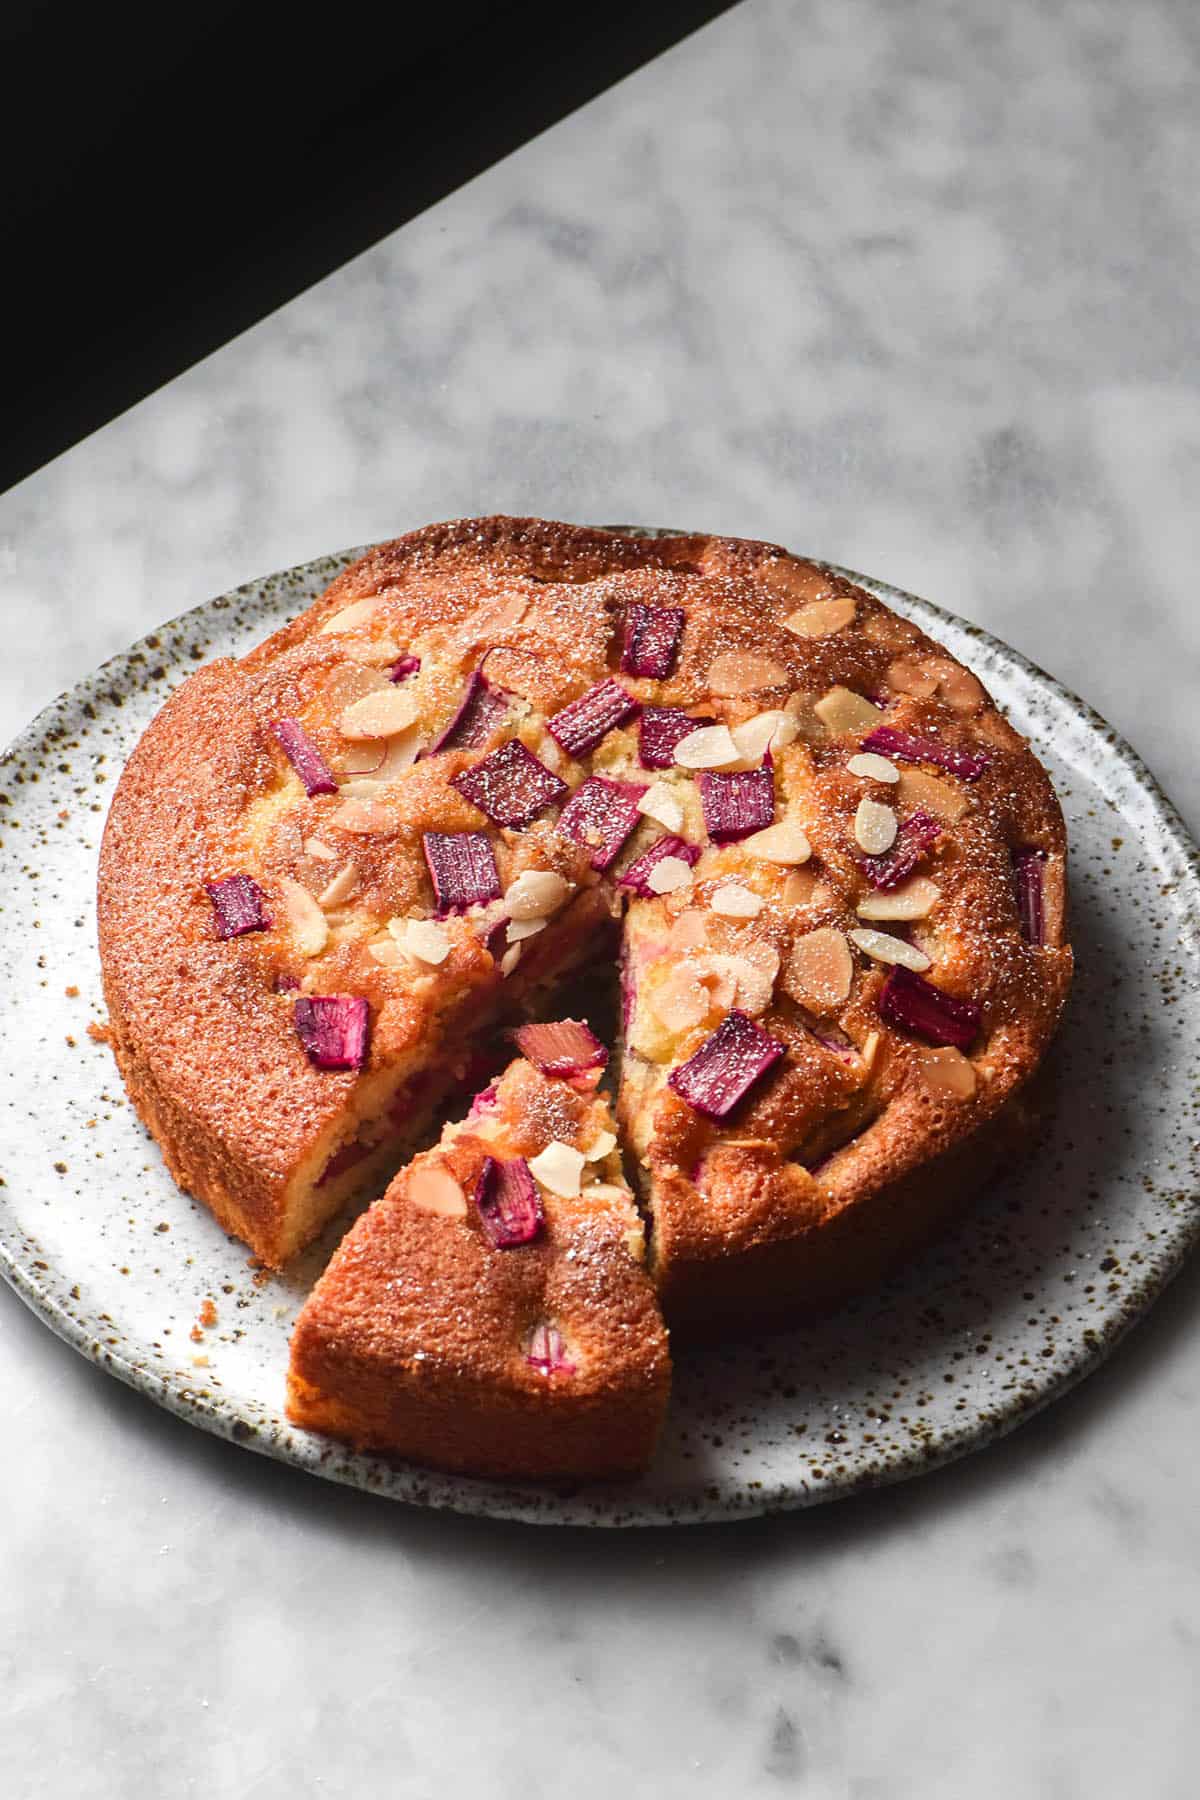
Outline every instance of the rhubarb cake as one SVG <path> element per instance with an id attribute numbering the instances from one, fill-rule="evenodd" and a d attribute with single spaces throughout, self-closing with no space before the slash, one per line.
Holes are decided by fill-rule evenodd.
<path id="1" fill-rule="evenodd" d="M 465 1121 L 445 1127 L 439 1145 L 417 1156 L 346 1234 L 299 1315 L 292 1341 L 287 1410 L 294 1422 L 365 1448 L 456 1471 L 524 1478 L 609 1476 L 636 1472 L 648 1464 L 663 1421 L 671 1375 L 666 1333 L 645 1264 L 644 1225 L 623 1174 L 611 1110 L 595 1086 L 606 1053 L 580 1021 L 528 1025 L 516 1034 L 524 1054 L 476 1098 Z"/>
<path id="2" fill-rule="evenodd" d="M 617 1127 L 648 1226 L 648 1270 L 671 1328 L 683 1334 L 753 1330 L 871 1283 L 971 1191 L 990 1155 L 997 1125 L 1050 1042 L 1069 984 L 1062 815 L 1046 773 L 970 671 L 864 589 L 770 544 L 698 535 L 645 535 L 493 517 L 434 526 L 379 547 L 347 569 L 309 609 L 243 659 L 203 667 L 177 691 L 143 737 L 119 783 L 105 835 L 100 869 L 100 936 L 113 1043 L 130 1093 L 177 1179 L 270 1265 L 282 1264 L 360 1191 L 418 1149 L 440 1104 L 467 1082 L 481 1033 L 551 1008 L 567 974 L 585 963 L 621 971 Z"/>

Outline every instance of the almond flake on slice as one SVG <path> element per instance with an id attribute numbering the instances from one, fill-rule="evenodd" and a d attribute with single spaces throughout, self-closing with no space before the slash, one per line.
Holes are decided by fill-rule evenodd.
<path id="1" fill-rule="evenodd" d="M 390 686 L 367 694 L 347 706 L 340 714 L 339 729 L 344 737 L 357 740 L 389 738 L 411 727 L 416 717 L 417 707 L 416 697 L 408 686 Z"/>
<path id="2" fill-rule="evenodd" d="M 751 890 L 736 882 L 727 882 L 714 892 L 710 901 L 711 910 L 723 916 L 735 918 L 755 918 L 765 905 L 762 898 Z"/>
<path id="3" fill-rule="evenodd" d="M 890 891 L 877 891 L 866 895 L 856 908 L 859 917 L 870 920 L 896 920 L 909 921 L 927 918 L 941 896 L 941 891 L 933 882 L 922 876 L 915 876 Z"/>
<path id="4" fill-rule="evenodd" d="M 670 833 L 677 834 L 684 823 L 684 811 L 681 803 L 666 783 L 656 781 L 643 795 L 637 804 L 638 812 L 660 824 Z"/>
<path id="5" fill-rule="evenodd" d="M 916 770 L 902 770 L 899 781 L 898 796 L 907 809 L 927 811 L 947 824 L 956 823 L 970 807 L 970 800 L 965 789 L 939 777 Z"/>
<path id="6" fill-rule="evenodd" d="M 522 946 L 519 942 L 509 946 L 505 951 L 500 961 L 500 969 L 502 977 L 506 978 L 514 972 L 521 958 L 522 952 Z"/>
<path id="7" fill-rule="evenodd" d="M 590 1163 L 604 1160 L 617 1147 L 617 1139 L 615 1134 L 606 1130 L 602 1130 L 589 1148 L 584 1152 L 585 1160 Z"/>
<path id="8" fill-rule="evenodd" d="M 930 665 L 929 659 L 918 657 L 906 657 L 894 660 L 888 667 L 886 676 L 889 686 L 898 692 L 902 692 L 918 698 L 929 698 L 936 693 L 938 686 L 938 676 L 936 668 Z"/>
<path id="9" fill-rule="evenodd" d="M 357 886 L 358 878 L 358 871 L 353 863 L 348 863 L 336 874 L 318 896 L 318 902 L 322 908 L 332 908 L 340 905 L 350 898 Z"/>
<path id="10" fill-rule="evenodd" d="M 789 680 L 788 669 L 776 659 L 756 652 L 744 650 L 730 650 L 715 657 L 708 670 L 708 684 L 713 696 L 733 697 L 767 688 L 785 685 Z"/>
<path id="11" fill-rule="evenodd" d="M 403 922 L 405 927 L 401 941 L 406 952 L 417 960 L 431 966 L 439 966 L 449 956 L 452 946 L 446 927 L 438 921 L 413 919 Z"/>
<path id="12" fill-rule="evenodd" d="M 541 932 L 545 927 L 547 922 L 544 917 L 525 919 L 510 919 L 506 933 L 506 940 L 509 945 L 517 944 Z"/>
<path id="13" fill-rule="evenodd" d="M 822 927 L 805 934 L 794 942 L 783 978 L 783 989 L 798 1003 L 818 1013 L 838 1008 L 849 996 L 853 978 L 853 961 L 844 933 L 832 927 Z"/>
<path id="14" fill-rule="evenodd" d="M 409 1170 L 406 1185 L 407 1197 L 414 1209 L 429 1214 L 446 1217 L 465 1217 L 467 1213 L 467 1200 L 461 1185 L 448 1170 L 435 1164 L 417 1164 Z"/>
<path id="15" fill-rule="evenodd" d="M 655 893 L 660 895 L 676 891 L 690 884 L 693 878 L 692 868 L 683 858 L 672 856 L 665 856 L 654 866 L 646 877 L 647 886 Z"/>
<path id="16" fill-rule="evenodd" d="M 773 709 L 758 714 L 734 727 L 731 734 L 742 762 L 755 765 L 759 764 L 774 741 L 776 734 L 786 721 L 795 731 L 794 722 L 780 709 Z"/>
<path id="17" fill-rule="evenodd" d="M 530 869 L 521 873 L 505 892 L 504 899 L 505 910 L 510 919 L 524 922 L 545 920 L 562 906 L 571 891 L 570 884 L 555 871 Z"/>
<path id="18" fill-rule="evenodd" d="M 682 738 L 675 747 L 674 760 L 677 765 L 689 769 L 720 769 L 739 760 L 739 750 L 727 726 L 721 725 L 699 727 Z"/>
<path id="19" fill-rule="evenodd" d="M 916 947 L 897 937 L 871 929 L 864 928 L 853 930 L 848 934 L 850 939 L 864 954 L 881 963 L 897 965 L 921 974 L 932 966 L 931 959 Z"/>
<path id="20" fill-rule="evenodd" d="M 557 1140 L 553 1140 L 536 1156 L 528 1159 L 528 1167 L 538 1184 L 561 1198 L 576 1198 L 581 1192 L 581 1178 L 586 1158 L 581 1152 Z"/>
<path id="21" fill-rule="evenodd" d="M 666 978 L 651 994 L 650 1003 L 654 1012 L 668 1030 L 675 1033 L 686 1031 L 703 1022 L 708 1015 L 711 999 L 708 989 L 701 981 L 697 972 L 686 962 L 681 962 L 670 970 Z"/>
<path id="22" fill-rule="evenodd" d="M 871 1030 L 864 1041 L 859 1053 L 862 1060 L 868 1068 L 872 1068 L 881 1040 L 881 1033 L 877 1030 Z"/>
<path id="23" fill-rule="evenodd" d="M 801 825 L 795 819 L 786 818 L 744 839 L 742 848 L 752 856 L 785 867 L 797 866 L 808 861 L 812 854 L 811 844 Z"/>
<path id="24" fill-rule="evenodd" d="M 321 626 L 319 636 L 350 631 L 365 623 L 375 615 L 385 603 L 383 596 L 372 596 L 353 603 L 337 612 Z"/>
<path id="25" fill-rule="evenodd" d="M 400 819 L 395 808 L 373 799 L 351 798 L 342 802 L 331 815 L 329 824 L 353 834 L 364 835 L 392 835 L 399 829 Z"/>
<path id="26" fill-rule="evenodd" d="M 316 836 L 310 838 L 303 843 L 304 853 L 319 860 L 326 861 L 336 860 L 336 851 Z"/>
<path id="27" fill-rule="evenodd" d="M 881 718 L 880 710 L 863 696 L 841 685 L 836 685 L 814 703 L 813 711 L 830 732 L 837 734 L 868 731 L 878 726 Z"/>
<path id="28" fill-rule="evenodd" d="M 856 776 L 890 784 L 897 783 L 900 778 L 900 772 L 894 763 L 882 756 L 872 753 L 860 753 L 848 759 L 846 766 L 849 773 Z"/>
<path id="29" fill-rule="evenodd" d="M 382 966 L 392 968 L 402 967 L 406 960 L 400 945 L 393 936 L 389 935 L 371 941 L 366 945 L 368 955 Z"/>
<path id="30" fill-rule="evenodd" d="M 949 1093 L 959 1099 L 970 1099 L 975 1092 L 977 1081 L 976 1071 L 972 1062 L 954 1047 L 921 1048 L 916 1055 L 917 1068 L 923 1080 L 932 1088 Z"/>
<path id="31" fill-rule="evenodd" d="M 328 925 L 318 903 L 300 883 L 284 876 L 280 881 L 290 936 L 297 950 L 305 957 L 317 956 L 325 947 L 328 940 Z"/>
<path id="32" fill-rule="evenodd" d="M 800 608 L 785 620 L 786 628 L 798 637 L 812 639 L 832 635 L 853 621 L 856 613 L 856 604 L 853 598 L 845 596 L 811 603 Z"/>
<path id="33" fill-rule="evenodd" d="M 854 827 L 856 841 L 862 850 L 871 855 L 880 855 L 886 853 L 895 841 L 898 829 L 898 819 L 894 809 L 864 796 L 860 801 L 855 814 Z"/>

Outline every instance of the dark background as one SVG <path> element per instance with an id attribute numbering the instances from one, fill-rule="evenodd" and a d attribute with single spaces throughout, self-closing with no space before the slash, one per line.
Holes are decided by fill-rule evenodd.
<path id="1" fill-rule="evenodd" d="M 0 276 L 5 307 L 1 491 L 483 169 L 716 15 L 733 0 L 485 4 L 462 0 L 440 7 L 338 5 L 289 11 L 219 0 L 187 6 L 105 8 L 55 0 L 6 0 L 0 7 Z"/>

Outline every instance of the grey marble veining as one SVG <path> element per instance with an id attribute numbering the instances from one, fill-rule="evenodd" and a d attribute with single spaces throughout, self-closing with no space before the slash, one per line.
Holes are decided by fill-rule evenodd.
<path id="1" fill-rule="evenodd" d="M 1094 702 L 1141 750 L 1195 826 L 1200 614 L 1194 600 L 1200 424 L 1196 346 L 1200 21 L 1187 2 L 899 6 L 748 1 L 0 499 L 0 598 L 7 628 L 0 724 L 6 737 L 59 689 L 161 619 L 253 574 L 439 517 L 486 510 L 694 525 L 773 538 L 877 574 L 979 620 Z M 604 1796 L 618 1785 L 668 1800 L 796 1792 L 811 1800 L 1191 1799 L 1198 1753 L 1200 1272 L 1189 1269 L 1105 1372 L 999 1448 L 919 1483 L 815 1513 L 726 1527 L 617 1536 L 522 1529 L 409 1511 L 309 1481 L 192 1433 L 60 1348 L 7 1290 L 0 1291 L 0 1423 L 9 1452 L 0 1587 L 0 1790 L 16 1797 L 372 1795 Z"/>

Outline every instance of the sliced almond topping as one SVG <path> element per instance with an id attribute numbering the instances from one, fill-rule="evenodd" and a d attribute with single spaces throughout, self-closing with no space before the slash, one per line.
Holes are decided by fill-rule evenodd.
<path id="1" fill-rule="evenodd" d="M 779 957 L 773 946 L 761 941 L 753 941 L 746 945 L 742 953 L 728 958 L 714 956 L 713 961 L 728 965 L 727 972 L 734 980 L 736 1005 L 750 1016 L 759 1016 L 770 1003 L 779 969 Z"/>
<path id="2" fill-rule="evenodd" d="M 797 740 L 801 733 L 801 725 L 796 713 L 785 708 L 781 713 L 779 722 L 770 740 L 769 748 L 774 751 L 782 750 Z"/>
<path id="3" fill-rule="evenodd" d="M 617 1147 L 617 1139 L 614 1133 L 603 1129 L 584 1154 L 586 1161 L 590 1163 L 604 1160 Z"/>
<path id="4" fill-rule="evenodd" d="M 691 1029 L 704 1021 L 708 1014 L 711 1002 L 710 994 L 688 962 L 681 962 L 670 971 L 664 981 L 653 991 L 651 1002 L 654 1012 L 670 1032 L 678 1033 Z"/>
<path id="5" fill-rule="evenodd" d="M 423 743 L 423 735 L 420 725 L 414 724 L 409 728 L 389 737 L 386 742 L 386 752 L 381 764 L 373 773 L 375 780 L 382 784 L 397 780 L 402 773 L 415 762 Z"/>
<path id="6" fill-rule="evenodd" d="M 500 961 L 500 968 L 502 977 L 506 978 L 513 973 L 519 963 L 522 952 L 522 946 L 519 942 L 509 946 L 505 951 Z"/>
<path id="7" fill-rule="evenodd" d="M 708 926 L 705 912 L 690 908 L 679 913 L 673 923 L 667 939 L 668 948 L 677 953 L 708 945 Z"/>
<path id="8" fill-rule="evenodd" d="M 853 621 L 856 613 L 856 604 L 854 598 L 846 596 L 817 601 L 804 606 L 785 620 L 786 628 L 799 638 L 821 638 L 835 633 Z"/>
<path id="9" fill-rule="evenodd" d="M 881 963 L 898 965 L 919 973 L 926 971 L 932 966 L 930 958 L 913 945 L 892 935 L 866 928 L 852 930 L 849 934 L 850 939 L 864 954 Z"/>
<path id="10" fill-rule="evenodd" d="M 799 821 L 785 817 L 777 823 L 747 837 L 743 842 L 743 848 L 752 856 L 782 866 L 797 866 L 808 861 L 812 853 L 810 842 Z"/>
<path id="11" fill-rule="evenodd" d="M 377 800 L 362 798 L 351 798 L 342 802 L 332 814 L 329 823 L 352 834 L 367 835 L 392 835 L 399 829 L 400 819 L 396 809 Z"/>
<path id="12" fill-rule="evenodd" d="M 684 811 L 681 803 L 666 783 L 656 782 L 646 792 L 637 803 L 638 812 L 660 824 L 670 833 L 677 834 L 684 823 Z"/>
<path id="13" fill-rule="evenodd" d="M 414 722 L 417 711 L 416 697 L 408 686 L 390 686 L 367 694 L 347 706 L 340 714 L 339 729 L 343 736 L 355 740 L 388 738 L 408 729 Z"/>
<path id="14" fill-rule="evenodd" d="M 350 631 L 365 623 L 375 615 L 385 603 L 383 596 L 373 596 L 355 602 L 337 612 L 321 626 L 319 636 Z"/>
<path id="15" fill-rule="evenodd" d="M 394 664 L 403 653 L 402 646 L 391 637 L 381 637 L 361 646 L 355 646 L 356 657 L 372 666 L 382 666 Z"/>
<path id="16" fill-rule="evenodd" d="M 834 927 L 821 927 L 802 936 L 794 942 L 783 978 L 784 989 L 799 1004 L 817 1012 L 833 1010 L 844 1002 L 849 994 L 853 978 L 853 961 L 845 936 Z"/>
<path id="17" fill-rule="evenodd" d="M 451 952 L 452 944 L 445 926 L 436 920 L 409 920 L 404 922 L 405 928 L 401 942 L 406 952 L 417 960 L 431 966 L 437 966 L 444 962 Z"/>
<path id="18" fill-rule="evenodd" d="M 973 1096 L 978 1081 L 973 1063 L 957 1049 L 952 1047 L 937 1048 L 921 1048 L 916 1055 L 917 1067 L 922 1078 L 931 1088 L 949 1093 L 960 1099 L 967 1099 Z"/>
<path id="19" fill-rule="evenodd" d="M 708 685 L 715 696 L 732 697 L 759 690 L 787 684 L 790 678 L 787 669 L 775 659 L 757 652 L 742 650 L 731 650 L 718 655 L 708 667 Z"/>
<path id="20" fill-rule="evenodd" d="M 849 773 L 862 778 L 892 784 L 900 780 L 900 771 L 888 758 L 872 753 L 860 753 L 848 759 L 846 766 Z"/>
<path id="21" fill-rule="evenodd" d="M 366 947 L 369 955 L 382 966 L 393 968 L 401 967 L 406 960 L 399 944 L 392 935 L 371 940 Z"/>
<path id="22" fill-rule="evenodd" d="M 304 842 L 303 847 L 304 853 L 321 861 L 331 861 L 336 860 L 337 852 L 317 837 L 312 837 Z"/>
<path id="23" fill-rule="evenodd" d="M 692 868 L 684 859 L 672 856 L 665 856 L 654 866 L 646 877 L 646 884 L 655 893 L 660 895 L 676 891 L 690 884 L 693 878 Z"/>
<path id="24" fill-rule="evenodd" d="M 734 727 L 731 734 L 739 753 L 739 760 L 755 765 L 761 762 L 766 752 L 772 745 L 776 735 L 785 724 L 791 728 L 794 736 L 796 730 L 795 723 L 782 709 L 772 709 L 758 714 Z"/>
<path id="25" fill-rule="evenodd" d="M 823 571 L 810 564 L 796 561 L 790 558 L 778 558 L 762 564 L 755 571 L 756 576 L 778 592 L 785 594 L 797 602 L 812 603 L 830 598 L 832 593 L 832 578 Z"/>
<path id="26" fill-rule="evenodd" d="M 969 808 L 970 800 L 965 790 L 941 778 L 916 770 L 902 770 L 899 781 L 898 796 L 907 809 L 927 811 L 946 823 L 955 824 Z"/>
<path id="27" fill-rule="evenodd" d="M 305 957 L 317 956 L 325 947 L 328 939 L 328 925 L 318 903 L 300 883 L 284 876 L 280 881 L 290 936 L 297 950 Z"/>
<path id="28" fill-rule="evenodd" d="M 931 667 L 928 659 L 916 657 L 907 657 L 894 660 L 887 669 L 886 678 L 890 687 L 899 692 L 906 693 L 918 698 L 929 698 L 938 690 L 938 676 L 935 668 Z"/>
<path id="29" fill-rule="evenodd" d="M 727 726 L 716 725 L 697 728 L 683 737 L 675 747 L 674 758 L 677 765 L 690 769 L 719 769 L 739 760 L 739 750 Z"/>
<path id="30" fill-rule="evenodd" d="M 553 1140 L 535 1157 L 528 1159 L 529 1170 L 540 1185 L 563 1199 L 579 1196 L 585 1159 L 581 1152 L 557 1140 Z"/>
<path id="31" fill-rule="evenodd" d="M 727 882 L 714 892 L 710 901 L 711 910 L 721 915 L 736 918 L 753 918 L 762 910 L 764 902 L 758 894 L 736 882 Z"/>
<path id="32" fill-rule="evenodd" d="M 941 695 L 952 709 L 963 714 L 972 714 L 980 710 L 985 701 L 984 689 L 976 677 L 968 670 L 956 664 L 947 662 L 941 665 L 939 683 Z"/>
<path id="33" fill-rule="evenodd" d="M 786 908 L 793 909 L 810 904 L 825 904 L 826 888 L 814 868 L 791 868 L 784 883 L 782 899 Z"/>
<path id="34" fill-rule="evenodd" d="M 511 919 L 519 921 L 543 921 L 562 906 L 571 891 L 570 884 L 555 871 L 530 869 L 521 873 L 505 892 L 504 903 L 507 914 Z"/>
<path id="35" fill-rule="evenodd" d="M 869 1068 L 873 1066 L 881 1040 L 881 1033 L 877 1030 L 872 1030 L 864 1041 L 859 1053 L 862 1060 Z"/>
<path id="36" fill-rule="evenodd" d="M 318 902 L 322 908 L 332 908 L 342 904 L 351 897 L 357 887 L 358 873 L 354 863 L 347 863 L 322 890 L 318 896 Z"/>
<path id="37" fill-rule="evenodd" d="M 863 696 L 839 684 L 833 687 L 815 703 L 813 711 L 831 733 L 867 732 L 880 724 L 880 710 Z"/>
<path id="38" fill-rule="evenodd" d="M 520 943 L 544 930 L 547 922 L 545 918 L 533 918 L 529 919 L 514 919 L 509 922 L 506 933 L 506 940 L 509 945 Z"/>
<path id="39" fill-rule="evenodd" d="M 873 892 L 865 896 L 856 909 L 860 917 L 871 920 L 915 920 L 927 918 L 941 896 L 941 891 L 933 882 L 922 876 L 915 876 L 892 890 Z"/>
<path id="40" fill-rule="evenodd" d="M 864 796 L 860 801 L 855 814 L 854 827 L 856 842 L 869 855 L 881 855 L 891 848 L 895 841 L 898 829 L 898 817 L 891 807 Z"/>
<path id="41" fill-rule="evenodd" d="M 449 1170 L 432 1163 L 415 1164 L 408 1172 L 406 1190 L 409 1203 L 418 1211 L 444 1217 L 465 1217 L 467 1213 L 467 1200 L 462 1187 Z"/>

